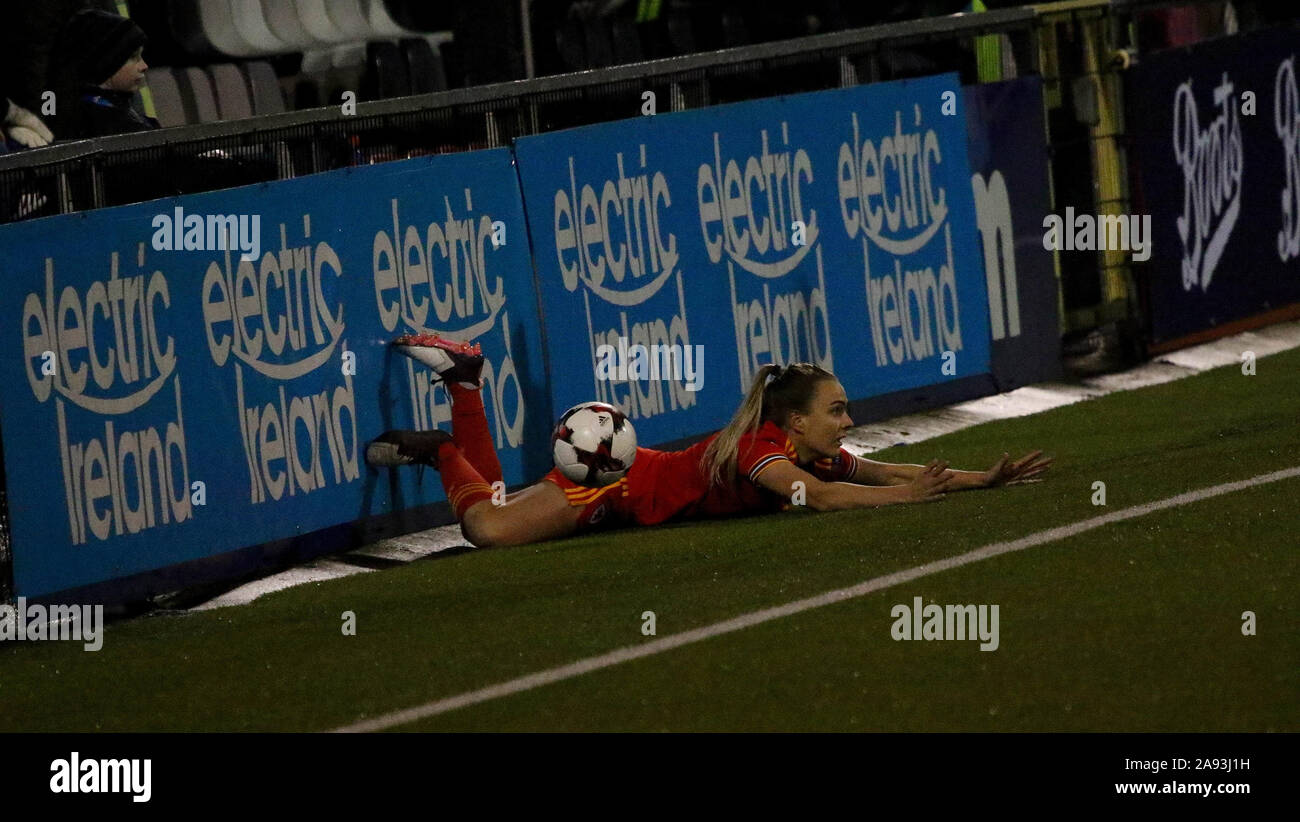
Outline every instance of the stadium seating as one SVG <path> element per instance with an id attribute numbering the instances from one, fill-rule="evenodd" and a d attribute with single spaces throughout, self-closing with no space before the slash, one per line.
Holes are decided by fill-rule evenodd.
<path id="1" fill-rule="evenodd" d="M 210 77 L 204 69 L 196 67 L 191 67 L 180 70 L 179 82 L 182 94 L 189 98 L 193 106 L 192 119 L 187 118 L 189 122 L 207 123 L 221 120 L 215 94 Z"/>
<path id="2" fill-rule="evenodd" d="M 286 101 L 271 63 L 243 64 L 240 58 L 287 57 L 272 62 L 300 94 L 294 93 L 287 103 L 292 107 L 337 103 L 340 92 L 355 90 L 366 100 L 443 90 L 466 81 L 464 55 L 473 53 L 477 43 L 470 34 L 465 44 L 450 44 L 450 31 L 464 18 L 454 3 L 428 0 L 176 0 L 166 4 L 167 12 L 154 14 L 159 28 L 170 28 L 172 37 L 160 39 L 173 49 L 163 58 L 179 66 L 205 62 L 210 84 L 188 68 L 152 74 L 160 120 L 165 126 L 285 111 Z M 555 43 L 542 72 L 589 69 L 696 51 L 697 47 L 744 44 L 755 34 L 741 5 L 729 2 L 714 7 L 665 5 L 658 21 L 636 23 L 634 2 L 612 11 L 534 17 L 533 41 Z M 243 93 L 235 76 L 244 73 Z M 300 64 L 291 55 L 302 54 Z"/>
<path id="3" fill-rule="evenodd" d="M 236 27 L 231 7 L 231 0 L 197 0 L 198 21 L 202 28 L 203 37 L 220 53 L 234 57 L 254 56 L 259 53 L 254 46 L 242 38 Z"/>
<path id="4" fill-rule="evenodd" d="M 338 45 L 413 36 L 434 30 L 408 28 L 395 21 L 383 3 L 373 0 L 176 0 L 169 8 L 169 21 L 173 36 L 192 54 L 234 57 L 268 56 L 325 49 Z"/>
<path id="5" fill-rule="evenodd" d="M 196 67 L 181 69 L 153 67 L 147 71 L 147 81 L 158 120 L 164 128 L 220 120 L 240 119 L 260 115 L 282 113 L 287 109 L 279 80 L 270 64 L 263 61 L 255 61 L 244 65 L 218 64 L 204 69 Z"/>
<path id="6" fill-rule="evenodd" d="M 324 0 L 291 0 L 297 9 L 299 18 L 307 32 L 322 46 L 345 43 L 355 39 L 333 22 L 327 13 Z"/>
<path id="7" fill-rule="evenodd" d="M 366 100 L 443 90 L 448 87 L 448 73 L 438 46 L 450 35 L 429 35 L 429 25 L 451 26 L 450 5 L 434 4 L 439 8 L 376 0 L 180 0 L 170 5 L 165 22 L 182 51 L 176 63 L 184 65 L 186 57 L 212 61 L 210 66 L 153 71 L 163 126 L 239 118 L 287 110 L 276 71 L 268 61 L 240 64 L 229 59 L 302 54 L 293 103 L 297 107 L 337 103 L 343 91 L 356 91 Z"/>
<path id="8" fill-rule="evenodd" d="M 296 7 L 293 3 L 282 0 L 261 0 L 263 15 L 268 27 L 279 40 L 285 44 L 286 50 L 304 50 L 314 48 L 316 43 L 304 27 L 297 13 Z"/>
<path id="9" fill-rule="evenodd" d="M 262 0 L 229 0 L 235 28 L 239 36 L 250 49 L 252 53 L 257 55 L 280 53 L 294 50 L 294 46 L 287 44 L 274 34 L 264 14 L 264 5 Z"/>
<path id="10" fill-rule="evenodd" d="M 345 34 L 350 41 L 355 41 L 373 39 L 376 35 L 367 20 L 361 0 L 324 0 L 324 6 L 326 14 L 337 29 Z"/>
<path id="11" fill-rule="evenodd" d="M 245 65 L 252 96 L 253 114 L 258 115 L 283 113 L 286 109 L 282 88 L 274 70 L 269 63 L 262 61 L 254 61 Z"/>
<path id="12" fill-rule="evenodd" d="M 238 66 L 231 64 L 218 64 L 209 68 L 215 90 L 220 120 L 233 120 L 247 118 L 253 116 L 252 101 L 245 76 Z"/>
<path id="13" fill-rule="evenodd" d="M 448 31 L 458 23 L 458 10 L 453 3 L 424 0 L 176 0 L 167 4 L 165 23 L 181 50 L 173 56 L 174 65 L 191 67 L 150 72 L 159 121 L 165 126 L 246 117 L 315 105 L 337 104 L 343 91 L 357 91 L 363 100 L 436 92 L 465 81 L 463 60 L 458 60 Z M 696 35 L 695 10 L 667 5 L 658 24 L 637 24 L 630 5 L 611 14 L 567 15 L 534 23 L 534 38 L 553 41 L 557 47 L 544 71 L 563 70 L 584 70 L 695 50 L 699 38 L 733 44 L 747 41 L 746 20 L 737 7 L 727 5 L 715 23 L 722 30 Z M 277 72 L 297 91 L 286 101 Z M 245 58 L 287 58 L 252 64 Z M 650 36 L 647 25 L 663 26 Z M 474 49 L 472 37 L 462 47 Z"/>
<path id="14" fill-rule="evenodd" d="M 149 68 L 146 73 L 146 80 L 151 93 L 157 120 L 164 127 L 172 127 L 186 124 L 191 121 L 187 118 L 185 97 L 182 93 L 172 69 L 166 68 Z"/>

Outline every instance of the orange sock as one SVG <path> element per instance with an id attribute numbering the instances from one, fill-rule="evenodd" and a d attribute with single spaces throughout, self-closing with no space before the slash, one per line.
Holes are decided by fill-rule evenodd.
<path id="1" fill-rule="evenodd" d="M 438 471 L 447 498 L 453 509 L 458 520 L 463 519 L 465 512 L 473 505 L 483 500 L 490 500 L 493 496 L 493 489 L 453 443 L 444 443 L 438 450 Z"/>
<path id="2" fill-rule="evenodd" d="M 465 458 L 489 484 L 502 480 L 502 470 L 492 439 L 480 389 L 468 388 L 457 383 L 446 385 L 452 404 L 452 434 L 457 443 L 463 450 Z"/>

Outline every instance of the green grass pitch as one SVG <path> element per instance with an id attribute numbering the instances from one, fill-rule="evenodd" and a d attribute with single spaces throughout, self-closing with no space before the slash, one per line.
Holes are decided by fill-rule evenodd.
<path id="1" fill-rule="evenodd" d="M 1022 418 L 986 424 L 873 457 L 918 463 L 940 456 L 963 468 L 985 468 L 1001 453 L 1043 448 L 1057 459 L 1045 482 L 950 495 L 939 503 L 827 514 L 805 512 L 605 533 L 513 549 L 471 553 L 284 590 L 243 607 L 137 619 L 108 626 L 101 652 L 84 653 L 80 643 L 16 642 L 0 646 L 0 731 L 320 731 L 417 705 L 643 642 L 641 613 L 654 610 L 659 638 L 1133 505 L 1300 465 L 1300 350 L 1260 359 L 1254 377 L 1235 366 Z M 396 730 L 519 730 L 1300 731 L 1300 478 L 1292 478 L 1161 511 L 577 677 L 400 726 Z M 970 641 L 894 641 L 890 608 L 918 596 L 937 604 L 998 604 L 1000 647 L 987 653 Z M 1242 635 L 1242 612 L 1256 613 L 1256 636 Z M 345 610 L 356 613 L 357 636 L 340 631 Z M 1106 483 L 1106 507 L 1092 505 L 1095 481 Z"/>

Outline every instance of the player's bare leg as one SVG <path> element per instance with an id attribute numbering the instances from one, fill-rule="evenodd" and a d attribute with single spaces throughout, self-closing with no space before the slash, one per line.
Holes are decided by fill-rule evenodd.
<path id="1" fill-rule="evenodd" d="M 393 430 L 384 433 L 367 445 L 366 462 L 373 467 L 388 467 L 413 464 L 429 465 L 439 471 L 448 499 L 457 515 L 466 539 L 477 547 L 499 547 L 524 544 L 566 536 L 577 530 L 581 509 L 570 505 L 564 492 L 552 482 L 541 482 L 506 497 L 504 501 L 469 464 L 451 435 L 439 430 L 425 431 Z"/>
<path id="2" fill-rule="evenodd" d="M 568 536 L 577 530 L 582 508 L 570 505 L 564 492 L 554 483 L 543 481 L 509 496 L 504 503 L 498 504 L 491 500 L 479 501 L 468 509 L 461 521 L 462 532 L 468 541 L 479 547 L 500 547 L 533 543 Z"/>
<path id="3" fill-rule="evenodd" d="M 446 386 L 453 403 L 453 436 L 439 430 L 417 431 L 394 430 L 383 433 L 367 446 L 366 462 L 374 467 L 422 464 L 438 469 L 448 498 L 467 540 L 478 547 L 496 547 L 525 544 L 569 535 L 577 529 L 582 509 L 570 506 L 564 492 L 552 483 L 543 482 L 502 498 L 500 490 L 501 468 L 495 453 L 479 392 L 483 359 L 479 347 L 433 335 L 404 335 L 393 342 L 397 350 L 434 370 Z"/>

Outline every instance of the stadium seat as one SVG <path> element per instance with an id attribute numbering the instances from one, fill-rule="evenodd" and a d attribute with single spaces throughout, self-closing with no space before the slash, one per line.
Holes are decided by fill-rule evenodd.
<path id="1" fill-rule="evenodd" d="M 218 64 L 209 67 L 215 90 L 219 115 L 221 120 L 226 121 L 244 119 L 254 116 L 248 87 L 244 75 L 235 64 Z"/>
<path id="2" fill-rule="evenodd" d="M 282 0 L 260 0 L 265 20 L 271 32 L 289 48 L 296 50 L 310 50 L 320 45 L 304 27 L 298 15 L 296 4 Z"/>
<path id="3" fill-rule="evenodd" d="M 346 73 L 350 72 L 359 74 L 364 72 L 368 56 L 368 43 L 350 43 L 333 47 L 330 51 L 330 64 L 335 71 Z"/>
<path id="4" fill-rule="evenodd" d="M 331 49 L 323 48 L 316 48 L 304 52 L 300 72 L 305 75 L 316 76 L 330 71 L 333 66 Z"/>
<path id="5" fill-rule="evenodd" d="M 397 45 L 388 41 L 378 41 L 367 44 L 367 68 L 364 85 L 366 99 L 383 99 L 411 95 L 411 81 L 406 61 Z"/>
<path id="6" fill-rule="evenodd" d="M 406 38 L 399 43 L 407 64 L 410 80 L 410 90 L 413 95 L 447 90 L 447 79 L 441 57 L 432 47 L 428 41 L 422 38 Z"/>
<path id="7" fill-rule="evenodd" d="M 242 40 L 247 43 L 252 54 L 261 55 L 281 54 L 296 49 L 278 38 L 271 30 L 265 17 L 261 0 L 229 0 L 234 26 Z"/>
<path id="8" fill-rule="evenodd" d="M 292 0 L 303 26 L 314 39 L 324 45 L 337 44 L 347 42 L 350 38 L 332 22 L 326 11 L 324 0 Z"/>
<path id="9" fill-rule="evenodd" d="M 194 108 L 194 117 L 189 122 L 205 123 L 219 121 L 220 115 L 211 81 L 206 71 L 198 67 L 190 67 L 182 70 L 178 79 L 182 93 L 191 100 Z"/>
<path id="10" fill-rule="evenodd" d="M 300 109 L 326 105 L 336 105 L 343 90 L 357 93 L 360 99 L 366 99 L 364 85 L 367 68 L 366 43 L 338 45 L 327 49 L 320 49 L 304 53 L 295 94 L 295 108 Z"/>
<path id="11" fill-rule="evenodd" d="M 332 23 L 352 41 L 365 41 L 371 39 L 374 35 L 368 22 L 360 0 L 325 0 L 324 4 L 326 13 Z"/>
<path id="12" fill-rule="evenodd" d="M 199 24 L 202 28 L 204 38 L 220 53 L 233 57 L 253 56 L 255 52 L 250 44 L 243 40 L 235 26 L 230 4 L 230 0 L 196 0 Z"/>
<path id="13" fill-rule="evenodd" d="M 283 113 L 286 109 L 283 93 L 278 77 L 270 64 L 264 61 L 254 61 L 243 66 L 247 76 L 252 95 L 253 113 L 259 115 Z"/>
<path id="14" fill-rule="evenodd" d="M 184 99 L 172 69 L 163 67 L 157 67 L 146 70 L 146 82 L 152 98 L 157 119 L 162 127 L 172 127 L 185 125 L 188 121 Z"/>
<path id="15" fill-rule="evenodd" d="M 402 12 L 413 19 L 440 23 L 436 28 L 413 29 L 396 22 L 382 0 L 175 0 L 167 3 L 166 18 L 174 39 L 187 55 L 242 57 L 256 57 L 326 49 L 345 43 L 358 44 L 377 39 L 409 37 L 425 31 L 450 31 L 455 7 L 442 2 L 431 4 L 437 8 Z"/>

